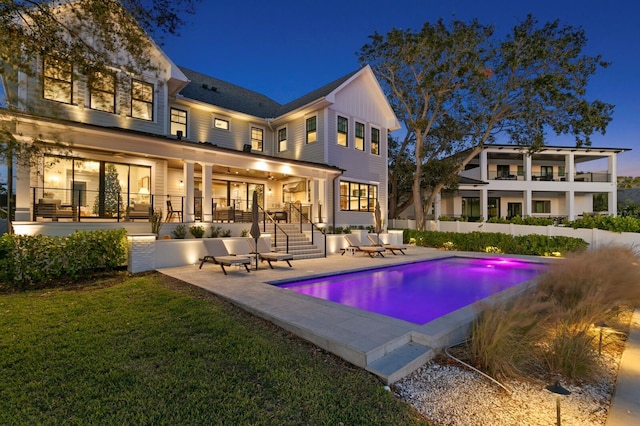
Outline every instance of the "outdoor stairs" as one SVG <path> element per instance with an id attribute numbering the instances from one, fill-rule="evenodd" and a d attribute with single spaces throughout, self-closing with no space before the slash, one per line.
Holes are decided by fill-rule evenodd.
<path id="1" fill-rule="evenodd" d="M 294 260 L 316 258 L 324 257 L 324 241 L 321 237 L 312 244 L 305 234 L 300 232 L 300 224 L 290 224 L 278 223 L 280 229 L 276 228 L 277 235 L 271 237 L 272 250 L 279 252 L 286 252 L 286 237 L 282 230 L 289 236 L 289 253 L 294 255 Z"/>

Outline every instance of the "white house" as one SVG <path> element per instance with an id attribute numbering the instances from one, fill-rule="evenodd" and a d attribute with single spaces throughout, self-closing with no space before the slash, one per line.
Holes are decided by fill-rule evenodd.
<path id="1" fill-rule="evenodd" d="M 594 194 L 601 194 L 606 201 L 606 213 L 616 216 L 617 200 L 617 155 L 627 150 L 621 148 L 569 147 L 547 146 L 532 155 L 524 148 L 511 145 L 489 145 L 475 158 L 471 161 L 460 175 L 460 181 L 456 191 L 443 191 L 435 204 L 434 217 L 463 217 L 473 221 L 495 217 L 533 216 L 574 219 L 585 213 L 594 213 Z"/>
<path id="2" fill-rule="evenodd" d="M 65 222 L 73 222 L 76 230 L 87 224 L 140 221 L 148 221 L 151 208 L 162 209 L 172 222 L 229 222 L 248 221 L 253 192 L 258 192 L 261 206 L 271 219 L 283 222 L 302 219 L 331 226 L 371 225 L 376 199 L 385 211 L 387 204 L 387 134 L 400 126 L 370 67 L 363 67 L 284 105 L 258 93 L 202 73 L 178 67 L 160 48 L 150 52 L 160 72 L 130 77 L 114 64 L 113 75 L 82 75 L 75 65 L 51 56 L 40 57 L 39 76 L 17 75 L 2 80 L 9 108 L 0 108 L 0 118 L 22 142 L 62 143 L 67 148 L 55 149 L 31 166 L 17 166 L 15 222 L 24 228 L 30 224 L 53 227 Z"/>

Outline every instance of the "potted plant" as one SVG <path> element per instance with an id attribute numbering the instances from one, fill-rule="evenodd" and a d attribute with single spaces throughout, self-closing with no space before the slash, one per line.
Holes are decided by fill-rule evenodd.
<path id="1" fill-rule="evenodd" d="M 202 238 L 205 232 L 205 228 L 203 226 L 199 225 L 193 225 L 189 227 L 189 232 L 196 238 Z"/>
<path id="2" fill-rule="evenodd" d="M 183 223 L 176 225 L 175 229 L 172 232 L 173 237 L 177 239 L 184 239 L 186 235 L 186 227 Z"/>
<path id="3" fill-rule="evenodd" d="M 160 230 L 163 224 L 163 214 L 162 209 L 153 209 L 150 219 L 151 221 L 151 227 L 152 233 L 156 234 L 156 238 L 158 238 Z"/>

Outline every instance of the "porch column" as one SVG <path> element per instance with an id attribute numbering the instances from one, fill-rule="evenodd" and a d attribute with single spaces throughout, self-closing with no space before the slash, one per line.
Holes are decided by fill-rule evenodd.
<path id="1" fill-rule="evenodd" d="M 441 203 L 441 192 L 437 192 L 439 193 L 437 194 L 434 202 L 434 216 L 435 220 L 438 220 L 439 216 L 440 218 L 442 214 L 441 212 L 442 208 Z"/>
<path id="2" fill-rule="evenodd" d="M 184 190 L 183 197 L 184 201 L 183 212 L 183 222 L 195 222 L 194 201 L 194 162 L 189 162 L 185 161 L 183 168 L 183 174 Z"/>
<path id="3" fill-rule="evenodd" d="M 202 205 L 202 222 L 210 222 L 213 220 L 212 201 L 212 164 L 205 163 L 201 163 L 202 169 L 203 194 Z"/>
<path id="4" fill-rule="evenodd" d="M 566 172 L 565 170 L 566 176 L 568 182 L 572 182 L 574 181 L 575 173 L 575 156 L 573 152 L 567 156 Z"/>
<path id="5" fill-rule="evenodd" d="M 487 181 L 488 177 L 488 156 L 487 151 L 483 149 L 480 154 L 480 169 L 481 173 L 480 180 L 483 181 Z"/>
<path id="6" fill-rule="evenodd" d="M 488 191 L 485 187 L 479 191 L 480 201 L 480 213 L 482 221 L 486 221 L 488 218 Z"/>
<path id="7" fill-rule="evenodd" d="M 527 217 L 532 215 L 532 191 L 530 190 L 525 190 L 524 192 L 523 190 L 524 200 L 523 213 L 523 217 Z M 530 179 L 530 174 L 529 177 Z"/>
<path id="8" fill-rule="evenodd" d="M 525 179 L 527 181 L 531 181 L 531 176 L 532 171 L 531 169 L 532 163 L 532 159 L 531 155 L 527 154 L 524 154 L 524 159 Z"/>
<path id="9" fill-rule="evenodd" d="M 575 192 L 574 190 L 570 190 L 565 193 L 566 212 L 568 220 L 572 221 L 575 220 Z"/>
<path id="10" fill-rule="evenodd" d="M 27 166 L 16 165 L 14 169 L 16 176 L 14 188 L 16 197 L 15 204 L 15 221 L 31 221 L 32 219 L 30 209 L 32 193 L 30 187 L 30 168 Z M 12 178 L 11 176 L 7 176 L 8 180 Z"/>

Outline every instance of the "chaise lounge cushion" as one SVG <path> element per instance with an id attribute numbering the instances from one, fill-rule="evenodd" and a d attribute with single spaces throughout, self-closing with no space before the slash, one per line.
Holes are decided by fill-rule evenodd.
<path id="1" fill-rule="evenodd" d="M 267 243 L 265 239 L 259 238 L 257 248 L 256 247 L 256 243 L 254 239 L 250 238 L 248 240 L 251 252 L 252 253 L 257 253 L 261 261 L 266 261 L 271 269 L 274 269 L 271 262 L 278 261 L 285 261 L 291 268 L 292 266 L 289 260 L 293 260 L 293 254 L 277 252 L 271 250 Z"/>
<path id="2" fill-rule="evenodd" d="M 251 258 L 246 256 L 240 256 L 230 255 L 224 243 L 221 239 L 211 238 L 207 238 L 202 240 L 207 253 L 208 254 L 198 260 L 202 261 L 199 268 L 201 269 L 204 263 L 208 262 L 219 265 L 222 269 L 225 275 L 227 275 L 225 268 L 225 266 L 240 265 L 244 265 L 247 272 L 250 272 L 248 266 L 251 262 Z"/>

